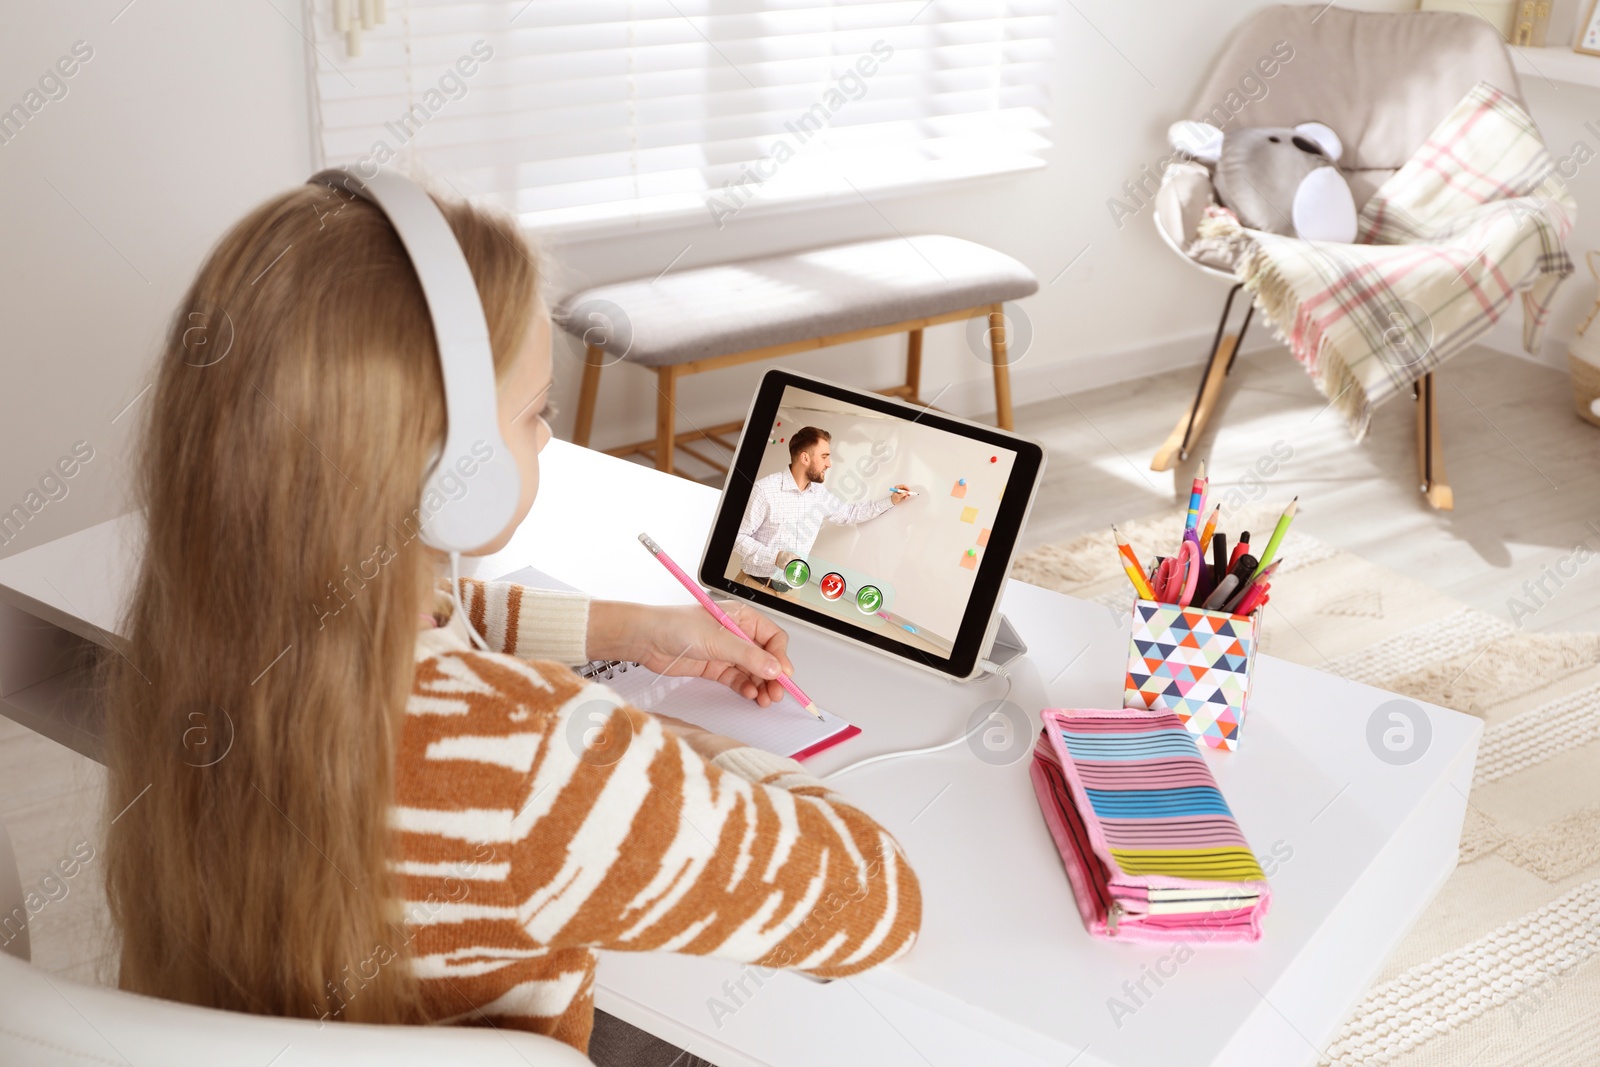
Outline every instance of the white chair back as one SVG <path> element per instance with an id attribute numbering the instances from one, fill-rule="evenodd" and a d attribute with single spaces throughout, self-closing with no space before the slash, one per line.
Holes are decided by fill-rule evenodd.
<path id="1" fill-rule="evenodd" d="M 1340 162 L 1359 206 L 1412 155 L 1467 92 L 1482 79 L 1520 100 L 1521 86 L 1510 54 L 1499 32 L 1477 15 L 1435 11 L 1375 12 L 1348 10 L 1319 3 L 1265 7 L 1250 15 L 1229 35 L 1208 77 L 1201 84 L 1186 117 L 1224 126 L 1290 126 L 1313 119 L 1329 124 L 1345 146 Z M 1236 110 L 1232 124 L 1218 120 Z"/>
<path id="2" fill-rule="evenodd" d="M 589 1060 L 570 1046 L 550 1038 L 514 1030 L 467 1027 L 379 1026 L 267 1017 L 197 1007 L 69 981 L 40 970 L 29 963 L 25 902 L 9 838 L 0 824 L 0 1026 L 0 1064 L 36 1067 L 86 1067 L 109 1064 L 161 1064 L 165 1067 L 215 1067 L 218 1063 L 283 1067 L 431 1067 L 466 1063 L 477 1067 L 592 1067 Z M 20 915 L 20 927 L 7 921 Z"/>

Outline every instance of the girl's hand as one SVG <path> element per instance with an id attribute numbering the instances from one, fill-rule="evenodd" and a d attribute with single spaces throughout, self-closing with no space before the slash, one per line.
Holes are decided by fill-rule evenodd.
<path id="1" fill-rule="evenodd" d="M 592 601 L 586 653 L 592 658 L 639 662 L 651 671 L 666 675 L 700 677 L 717 681 L 764 707 L 784 698 L 784 690 L 776 680 L 779 673 L 789 673 L 793 669 L 786 653 L 788 634 L 761 613 L 740 602 L 724 602 L 719 605 L 753 641 L 747 642 L 733 635 L 699 605 L 664 607 L 609 601 Z"/>

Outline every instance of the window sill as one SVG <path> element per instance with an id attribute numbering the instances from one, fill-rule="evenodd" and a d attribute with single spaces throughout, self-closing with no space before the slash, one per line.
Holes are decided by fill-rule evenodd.
<path id="1" fill-rule="evenodd" d="M 1045 168 L 1044 159 L 1028 158 L 1005 167 L 987 169 L 981 173 L 929 180 L 925 179 L 872 187 L 858 191 L 852 187 L 778 200 L 753 199 L 718 222 L 704 203 L 644 215 L 550 223 L 532 221 L 528 215 L 521 216 L 518 221 L 535 239 L 548 238 L 565 245 L 625 236 L 713 226 L 719 230 L 737 219 L 772 217 L 859 204 L 865 200 L 870 207 L 880 200 L 974 189 L 1009 177 Z"/>

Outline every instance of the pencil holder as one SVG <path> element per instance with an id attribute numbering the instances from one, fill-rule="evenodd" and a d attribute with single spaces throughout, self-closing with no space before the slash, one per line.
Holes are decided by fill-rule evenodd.
<path id="1" fill-rule="evenodd" d="M 1258 634 L 1259 610 L 1248 616 L 1139 599 L 1134 606 L 1124 701 L 1124 707 L 1172 711 L 1208 747 L 1236 750 L 1250 689 Z"/>

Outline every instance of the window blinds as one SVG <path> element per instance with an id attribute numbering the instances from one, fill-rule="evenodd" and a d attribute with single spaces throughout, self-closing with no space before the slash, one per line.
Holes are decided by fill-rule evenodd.
<path id="1" fill-rule="evenodd" d="M 748 204 L 807 201 L 1036 167 L 1046 141 L 1052 0 L 630 0 L 389 0 L 385 21 L 362 30 L 359 56 L 346 52 L 347 35 L 335 28 L 333 0 L 309 0 L 318 150 L 325 164 L 392 165 L 443 180 L 464 196 L 494 198 L 534 228 L 582 229 L 702 213 L 722 224 Z"/>

